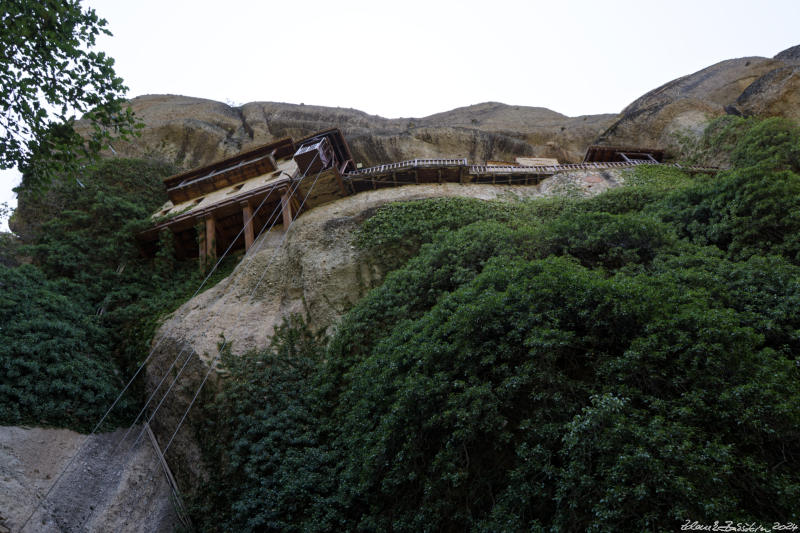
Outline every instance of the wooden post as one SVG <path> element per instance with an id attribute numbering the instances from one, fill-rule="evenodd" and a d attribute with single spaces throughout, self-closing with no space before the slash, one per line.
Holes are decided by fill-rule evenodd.
<path id="1" fill-rule="evenodd" d="M 292 221 L 292 209 L 291 204 L 288 193 L 288 190 L 284 190 L 281 197 L 281 206 L 282 210 L 284 231 L 288 230 L 289 227 Z"/>
<path id="2" fill-rule="evenodd" d="M 215 226 L 215 219 L 213 214 L 208 214 L 205 219 L 205 227 L 206 259 L 209 264 L 216 262 L 217 256 Z"/>
<path id="3" fill-rule="evenodd" d="M 195 226 L 197 234 L 198 248 L 199 251 L 198 256 L 198 265 L 201 270 L 205 270 L 206 260 L 206 234 L 204 224 L 201 220 Z"/>
<path id="4" fill-rule="evenodd" d="M 244 228 L 245 246 L 245 250 L 249 251 L 254 241 L 254 226 L 252 218 L 253 218 L 253 208 L 249 201 L 241 203 Z"/>

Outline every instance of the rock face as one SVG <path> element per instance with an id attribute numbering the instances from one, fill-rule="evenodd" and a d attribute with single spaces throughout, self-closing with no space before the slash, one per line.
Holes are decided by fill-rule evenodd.
<path id="1" fill-rule="evenodd" d="M 487 103 L 457 109 L 423 118 L 388 119 L 355 110 L 268 102 L 252 102 L 236 108 L 210 100 L 170 95 L 150 95 L 133 98 L 131 108 L 145 124 L 141 137 L 130 142 L 114 145 L 117 155 L 163 159 L 189 169 L 232 155 L 244 149 L 285 137 L 299 139 L 319 131 L 335 127 L 342 129 L 356 160 L 366 166 L 407 159 L 433 157 L 465 157 L 477 161 L 496 159 L 511 160 L 518 156 L 554 157 L 563 162 L 580 161 L 587 145 L 611 124 L 616 115 L 596 115 L 570 118 L 548 109 Z"/>
<path id="2" fill-rule="evenodd" d="M 145 123 L 141 138 L 113 146 L 118 155 L 162 159 L 190 169 L 232 155 L 245 149 L 288 136 L 299 139 L 318 131 L 334 127 L 342 129 L 351 147 L 355 160 L 366 166 L 414 158 L 465 157 L 472 161 L 509 160 L 519 156 L 552 157 L 562 162 L 579 162 L 589 144 L 596 143 L 663 147 L 675 154 L 680 149 L 679 136 L 700 134 L 708 120 L 727 113 L 763 116 L 781 116 L 800 121 L 800 45 L 777 54 L 774 58 L 751 57 L 727 60 L 667 83 L 635 100 L 618 115 L 608 114 L 568 117 L 544 108 L 507 105 L 491 102 L 460 108 L 422 118 L 389 119 L 350 109 L 268 102 L 251 102 L 235 108 L 216 101 L 173 95 L 150 95 L 133 98 L 131 108 Z"/>
<path id="3" fill-rule="evenodd" d="M 205 362 L 217 356 L 219 343 L 225 342 L 235 354 L 266 346 L 276 325 L 291 314 L 298 313 L 306 316 L 313 330 L 328 330 L 370 289 L 380 282 L 384 275 L 379 264 L 354 245 L 354 237 L 359 225 L 379 207 L 388 203 L 439 197 L 464 197 L 492 200 L 514 201 L 518 199 L 568 194 L 593 195 L 624 182 L 625 169 L 565 172 L 545 179 L 537 185 L 526 186 L 458 184 L 415 185 L 364 192 L 318 207 L 301 215 L 286 232 L 275 229 L 261 236 L 228 277 L 186 303 L 173 313 L 157 332 L 154 343 L 176 345 L 187 343 Z"/>
<path id="4" fill-rule="evenodd" d="M 736 108 L 746 115 L 765 116 L 781 116 L 800 123 L 800 59 L 797 59 L 798 65 L 778 68 L 772 70 L 751 84 L 737 99 Z"/>
<path id="5" fill-rule="evenodd" d="M 96 434 L 81 448 L 85 436 L 68 430 L 12 427 L 0 427 L 0 531 L 53 533 L 64 532 L 172 532 L 179 524 L 170 500 L 171 494 L 164 474 L 149 442 L 141 442 L 129 453 L 130 444 L 122 446 L 112 455 L 124 430 L 109 434 Z M 24 530 L 19 529 L 35 509 Z M 60 472 L 65 469 L 64 475 L 59 479 Z M 77 453 L 75 459 L 69 463 L 71 457 Z"/>
<path id="6" fill-rule="evenodd" d="M 740 115 L 781 116 L 800 122 L 800 74 L 800 45 L 781 52 L 773 58 L 749 57 L 723 61 L 690 75 L 677 79 L 649 92 L 626 107 L 615 122 L 599 137 L 598 142 L 615 145 L 647 145 L 665 147 L 675 153 L 679 148 L 680 135 L 698 136 L 708 120 L 729 113 Z"/>

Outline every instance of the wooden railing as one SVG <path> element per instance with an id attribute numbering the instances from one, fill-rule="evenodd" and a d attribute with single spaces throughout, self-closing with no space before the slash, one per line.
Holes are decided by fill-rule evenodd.
<path id="1" fill-rule="evenodd" d="M 441 167 L 468 166 L 468 162 L 465 157 L 464 159 L 416 159 L 380 165 L 348 172 L 346 175 L 351 176 L 361 176 L 387 173 L 402 170 L 412 170 L 416 168 L 437 167 Z"/>
<path id="2" fill-rule="evenodd" d="M 721 170 L 715 167 L 683 166 L 679 164 L 670 164 L 654 163 L 648 160 L 632 160 L 624 162 L 598 162 L 552 165 L 546 166 L 470 165 L 465 157 L 464 159 L 416 159 L 375 166 L 345 173 L 343 178 L 357 180 L 365 178 L 421 168 L 429 168 L 462 167 L 468 169 L 468 173 L 473 175 L 504 174 L 550 175 L 560 172 L 568 171 L 619 168 L 627 168 L 645 164 L 669 166 L 684 169 L 688 171 L 714 172 Z"/>

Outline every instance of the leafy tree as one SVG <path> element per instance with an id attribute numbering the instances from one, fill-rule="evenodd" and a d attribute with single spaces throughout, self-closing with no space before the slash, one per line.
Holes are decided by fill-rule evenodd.
<path id="1" fill-rule="evenodd" d="M 96 154 L 112 135 L 132 133 L 134 124 L 131 112 L 122 105 L 126 87 L 113 70 L 113 59 L 94 49 L 98 34 L 109 34 L 105 20 L 98 17 L 92 8 L 83 8 L 78 0 L 6 0 L 0 15 L 0 38 L 5 51 L 0 57 L 0 168 L 20 167 L 32 172 L 40 179 L 49 178 L 66 167 L 76 168 L 76 159 Z M 76 133 L 73 126 L 79 113 L 93 126 L 88 142 Z"/>
<path id="2" fill-rule="evenodd" d="M 748 128 L 738 131 L 736 143 L 732 149 L 732 160 L 738 165 L 726 172 L 719 174 L 715 180 L 701 182 L 692 187 L 686 187 L 666 196 L 649 210 L 677 228 L 679 236 L 690 239 L 695 243 L 715 245 L 734 259 L 746 259 L 756 254 L 778 253 L 797 263 L 800 259 L 800 128 L 782 119 L 769 119 L 761 122 L 750 122 Z"/>

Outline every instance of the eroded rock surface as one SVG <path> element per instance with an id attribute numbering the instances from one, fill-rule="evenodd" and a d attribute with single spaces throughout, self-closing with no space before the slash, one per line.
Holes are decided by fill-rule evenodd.
<path id="1" fill-rule="evenodd" d="M 696 137 L 702 132 L 706 123 L 713 118 L 729 113 L 741 115 L 765 116 L 783 116 L 800 122 L 800 77 L 797 72 L 800 65 L 800 45 L 777 54 L 774 58 L 750 57 L 727 60 L 667 83 L 638 98 L 623 110 L 619 117 L 598 139 L 600 143 L 616 145 L 659 146 L 675 152 L 679 151 L 681 138 L 687 135 Z"/>
<path id="2" fill-rule="evenodd" d="M 198 166 L 235 154 L 244 149 L 286 137 L 299 139 L 319 131 L 335 127 L 340 128 L 349 142 L 355 160 L 367 166 L 406 159 L 433 157 L 453 158 L 465 157 L 475 161 L 510 160 L 518 156 L 556 157 L 563 162 L 580 161 L 587 145 L 611 124 L 616 115 L 611 114 L 570 117 L 542 108 L 485 103 L 420 118 L 389 119 L 350 109 L 268 102 L 254 102 L 235 107 L 209 100 L 173 95 L 145 95 L 131 100 L 132 109 L 145 125 L 141 137 L 130 142 L 114 144 L 117 155 L 162 159 L 186 168 Z"/>
<path id="3" fill-rule="evenodd" d="M 117 155 L 163 159 L 185 168 L 196 167 L 237 153 L 242 150 L 288 136 L 299 139 L 321 130 L 336 127 L 341 129 L 347 138 L 356 161 L 366 166 L 416 158 L 467 158 L 472 161 L 511 160 L 519 156 L 552 157 L 562 162 L 579 162 L 588 146 L 595 143 L 663 147 L 677 154 L 681 137 L 700 135 L 707 120 L 728 113 L 763 116 L 783 116 L 800 121 L 799 92 L 800 45 L 777 54 L 774 58 L 750 57 L 727 60 L 669 82 L 636 99 L 620 113 L 569 117 L 545 108 L 508 105 L 490 102 L 459 108 L 425 117 L 389 119 L 352 109 L 270 102 L 252 102 L 236 107 L 209 100 L 173 95 L 148 95 L 134 98 L 130 105 L 145 124 L 141 138 L 114 146 Z"/>
<path id="4" fill-rule="evenodd" d="M 171 533 L 178 524 L 170 499 L 170 490 L 158 460 L 149 442 L 142 441 L 128 454 L 129 445 L 116 446 L 124 431 L 94 435 L 82 446 L 87 436 L 63 429 L 0 427 L 0 527 L 18 533 L 26 519 L 35 511 L 23 531 L 27 533 L 115 532 L 126 533 L 152 532 Z"/>

